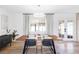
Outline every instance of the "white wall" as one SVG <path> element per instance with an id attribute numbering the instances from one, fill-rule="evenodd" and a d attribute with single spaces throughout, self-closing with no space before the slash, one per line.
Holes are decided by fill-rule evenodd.
<path id="1" fill-rule="evenodd" d="M 0 17 L 0 36 L 1 34 L 1 15 Z"/>
<path id="2" fill-rule="evenodd" d="M 5 10 L 1 8 L 0 9 L 0 15 L 7 15 L 8 17 L 8 12 Z"/>
<path id="3" fill-rule="evenodd" d="M 8 25 L 9 29 L 10 29 L 12 30 L 10 31 L 17 30 L 18 35 L 19 34 L 23 34 L 23 15 L 20 13 L 11 13 L 9 16 L 9 21 Z"/>
<path id="4" fill-rule="evenodd" d="M 1 16 L 3 15 L 8 16 L 8 28 L 12 30 L 11 31 L 10 33 L 12 33 L 14 29 L 18 31 L 17 33 L 22 35 L 23 33 L 23 18 L 22 13 L 18 13 L 8 12 L 7 10 L 0 8 L 0 35 L 2 35 L 1 30 Z"/>
<path id="5" fill-rule="evenodd" d="M 78 42 L 79 40 L 79 13 L 77 13 L 76 16 L 76 27 L 77 25 L 76 29 L 77 33 L 76 31 L 77 35 L 77 37 L 76 35 Z"/>
<path id="6" fill-rule="evenodd" d="M 4 16 L 8 16 L 9 13 L 5 10 L 1 8 L 0 9 L 0 35 L 3 35 L 1 28 L 1 19 L 3 18 L 1 18 L 4 14 Z"/>

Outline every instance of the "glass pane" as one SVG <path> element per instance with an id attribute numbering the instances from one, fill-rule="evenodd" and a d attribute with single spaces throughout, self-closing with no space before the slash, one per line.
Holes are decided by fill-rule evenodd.
<path id="1" fill-rule="evenodd" d="M 43 32 L 46 32 L 46 26 L 43 26 Z"/>
<path id="2" fill-rule="evenodd" d="M 63 22 L 60 26 L 60 30 L 61 28 L 60 33 L 63 34 L 64 34 L 64 27 L 65 29 L 64 24 Z"/>
<path id="3" fill-rule="evenodd" d="M 64 30 L 65 26 L 64 28 L 64 23 L 61 23 L 59 26 L 59 32 L 60 34 L 64 34 Z"/>
<path id="4" fill-rule="evenodd" d="M 43 26 L 41 24 L 39 27 L 39 31 L 42 32 L 43 30 Z"/>
<path id="5" fill-rule="evenodd" d="M 39 25 L 36 24 L 36 30 L 38 33 L 39 29 Z"/>
<path id="6" fill-rule="evenodd" d="M 30 26 L 30 30 L 31 32 L 35 32 L 35 26 Z"/>
<path id="7" fill-rule="evenodd" d="M 68 35 L 73 35 L 73 23 L 72 22 L 68 22 L 67 27 L 67 31 Z"/>
<path id="8" fill-rule="evenodd" d="M 73 34 L 73 22 L 68 22 L 67 25 L 67 34 L 68 38 L 72 38 Z"/>
<path id="9" fill-rule="evenodd" d="M 64 22 L 61 22 L 59 25 L 59 37 L 65 38 L 64 37 L 64 31 L 65 27 L 64 26 Z"/>

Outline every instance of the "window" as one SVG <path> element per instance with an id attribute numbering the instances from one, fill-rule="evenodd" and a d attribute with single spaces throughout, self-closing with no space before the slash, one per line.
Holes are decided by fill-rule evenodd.
<path id="1" fill-rule="evenodd" d="M 31 24 L 30 27 L 30 33 L 34 33 L 32 34 L 36 33 L 43 34 L 46 32 L 46 28 L 45 24 L 41 23 L 42 24 L 37 23 L 39 24 Z"/>
<path id="2" fill-rule="evenodd" d="M 46 21 L 44 17 L 43 18 L 39 17 L 41 18 L 34 18 L 30 19 L 29 26 L 29 33 L 32 34 L 45 34 L 46 33 L 46 29 L 47 25 L 46 27 Z M 31 20 L 32 20 L 32 21 L 31 22 Z"/>
<path id="3" fill-rule="evenodd" d="M 30 27 L 30 32 L 35 32 L 35 24 L 31 24 Z"/>

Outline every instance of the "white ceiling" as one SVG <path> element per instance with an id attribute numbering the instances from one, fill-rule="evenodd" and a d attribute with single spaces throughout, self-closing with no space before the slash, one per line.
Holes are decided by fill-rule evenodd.
<path id="1" fill-rule="evenodd" d="M 37 5 L 0 5 L 0 8 L 3 8 L 7 10 L 8 11 L 15 12 L 28 13 L 79 13 L 79 5 L 39 5 L 41 6 Z"/>

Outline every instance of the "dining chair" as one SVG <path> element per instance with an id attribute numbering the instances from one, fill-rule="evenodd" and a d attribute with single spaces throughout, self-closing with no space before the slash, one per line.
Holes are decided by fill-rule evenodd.
<path id="1" fill-rule="evenodd" d="M 51 48 L 50 50 L 52 51 L 50 52 L 56 54 L 56 51 L 54 41 L 51 39 L 43 39 L 42 41 L 42 45 L 45 46 L 47 46 Z"/>
<path id="2" fill-rule="evenodd" d="M 28 48 L 32 46 L 35 46 L 36 44 L 36 40 L 34 39 L 26 39 L 23 50 L 23 54 L 24 54 L 28 52 Z"/>

